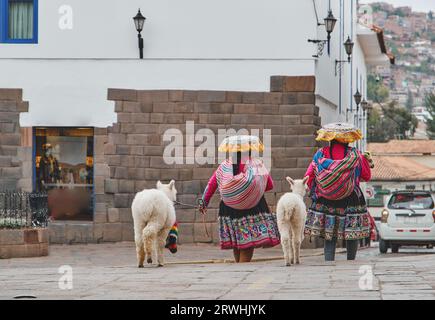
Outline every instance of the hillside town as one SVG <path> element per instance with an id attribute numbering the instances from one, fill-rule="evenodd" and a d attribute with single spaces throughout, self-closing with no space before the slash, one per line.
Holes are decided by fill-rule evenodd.
<path id="1" fill-rule="evenodd" d="M 378 66 L 374 67 L 371 71 L 373 78 L 381 81 L 385 87 L 389 89 L 388 101 L 396 101 L 398 105 L 408 108 L 418 120 L 419 124 L 413 138 L 426 140 L 428 136 L 425 132 L 425 124 L 427 120 L 431 120 L 432 116 L 426 106 L 425 99 L 426 95 L 434 90 L 435 84 L 435 21 L 434 12 L 416 12 L 409 6 L 397 7 L 385 2 L 370 3 L 373 24 L 383 29 L 386 42 L 395 58 L 395 63 L 392 67 Z M 359 8 L 364 9 L 363 5 Z"/>

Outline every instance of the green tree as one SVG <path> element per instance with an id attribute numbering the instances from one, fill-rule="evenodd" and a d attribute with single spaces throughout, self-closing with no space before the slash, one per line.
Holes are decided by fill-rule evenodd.
<path id="1" fill-rule="evenodd" d="M 386 142 L 392 139 L 400 138 L 403 139 L 410 139 L 414 134 L 419 121 L 412 115 L 410 111 L 405 108 L 397 106 L 395 102 L 391 102 L 388 106 L 382 106 L 382 114 L 375 109 L 370 113 L 368 121 L 368 138 L 369 142 Z"/>
<path id="2" fill-rule="evenodd" d="M 377 102 L 385 102 L 386 100 L 389 96 L 389 89 L 381 83 L 377 81 L 374 75 L 368 75 L 367 82 L 367 95 L 368 99 L 373 100 Z"/>
<path id="3" fill-rule="evenodd" d="M 435 138 L 435 92 L 431 92 L 426 94 L 425 99 L 425 105 L 432 119 L 428 119 L 427 122 L 427 133 L 430 139 L 434 140 Z"/>

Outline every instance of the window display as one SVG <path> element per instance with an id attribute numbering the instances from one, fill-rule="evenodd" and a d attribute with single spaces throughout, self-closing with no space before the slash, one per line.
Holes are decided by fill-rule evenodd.
<path id="1" fill-rule="evenodd" d="M 48 193 L 48 203 L 50 216 L 52 220 L 92 220 L 93 216 L 93 140 L 93 128 L 35 128 L 35 187 L 37 191 L 43 191 Z"/>

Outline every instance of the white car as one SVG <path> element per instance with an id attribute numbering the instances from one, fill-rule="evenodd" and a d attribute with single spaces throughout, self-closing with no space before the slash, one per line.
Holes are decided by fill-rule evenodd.
<path id="1" fill-rule="evenodd" d="M 434 199 L 430 192 L 426 191 L 395 191 L 388 199 L 386 207 L 382 210 L 381 221 L 379 228 L 379 249 L 381 253 L 386 253 L 390 247 L 393 253 L 397 253 L 400 247 L 404 245 L 425 246 L 432 248 L 435 243 L 435 220 Z"/>

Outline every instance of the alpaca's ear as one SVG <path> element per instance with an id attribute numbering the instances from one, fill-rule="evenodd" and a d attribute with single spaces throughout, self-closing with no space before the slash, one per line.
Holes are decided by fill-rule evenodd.
<path id="1" fill-rule="evenodd" d="M 158 189 L 160 188 L 162 184 L 160 180 L 158 180 L 156 186 Z"/>
<path id="2" fill-rule="evenodd" d="M 309 176 L 305 176 L 303 179 L 303 183 L 306 184 L 309 178 Z"/>
<path id="3" fill-rule="evenodd" d="M 290 185 L 291 187 L 294 183 L 294 180 L 292 178 L 288 177 L 286 177 L 286 179 Z"/>
<path id="4" fill-rule="evenodd" d="M 169 188 L 172 189 L 173 189 L 173 188 L 175 184 L 175 180 L 171 180 L 169 184 Z"/>

